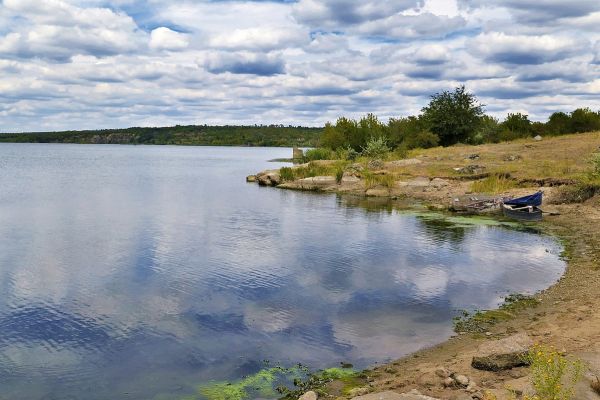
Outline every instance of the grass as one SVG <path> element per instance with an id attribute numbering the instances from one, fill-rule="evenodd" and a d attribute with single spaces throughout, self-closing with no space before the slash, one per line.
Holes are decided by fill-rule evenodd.
<path id="1" fill-rule="evenodd" d="M 510 178 L 505 175 L 492 175 L 484 179 L 473 182 L 471 186 L 471 191 L 478 193 L 483 193 L 496 194 L 503 193 L 511 189 L 518 187 L 518 183 L 514 180 Z"/>
<path id="2" fill-rule="evenodd" d="M 392 188 L 395 184 L 395 178 L 392 174 L 387 174 L 383 175 L 375 174 L 365 169 L 362 174 L 365 180 L 365 187 L 368 189 L 379 186 L 382 186 L 388 188 Z"/>
<path id="3" fill-rule="evenodd" d="M 411 150 L 407 157 L 419 157 L 424 163 L 405 167 L 403 171 L 413 176 L 421 176 L 454 177 L 453 168 L 474 164 L 485 166 L 487 172 L 492 174 L 509 175 L 516 181 L 551 178 L 558 179 L 580 179 L 590 171 L 590 159 L 600 146 L 600 132 L 594 132 L 545 138 L 540 142 L 535 142 L 530 139 L 523 139 L 497 144 L 487 144 L 475 146 L 459 145 L 421 150 Z M 478 154 L 481 158 L 477 160 L 467 160 L 465 156 L 469 154 Z M 508 155 L 518 155 L 521 159 L 514 161 L 505 161 Z"/>
<path id="4" fill-rule="evenodd" d="M 348 162 L 340 161 L 336 161 L 336 162 L 325 164 L 324 163 L 310 162 L 305 166 L 295 167 L 284 167 L 280 169 L 280 176 L 285 181 L 292 181 L 309 177 L 324 176 L 334 176 L 341 181 L 344 169 Z"/>

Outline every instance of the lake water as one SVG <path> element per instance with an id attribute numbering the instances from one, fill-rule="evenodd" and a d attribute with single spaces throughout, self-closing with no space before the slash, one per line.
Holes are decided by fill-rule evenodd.
<path id="1" fill-rule="evenodd" d="M 466 223 L 462 220 L 393 209 L 389 203 L 264 188 L 245 183 L 245 175 L 281 165 L 266 160 L 291 155 L 291 149 L 169 147 L 90 145 L 0 144 L 0 398 L 13 400 L 58 399 L 199 399 L 198 385 L 214 380 L 231 380 L 259 371 L 265 359 L 286 366 L 301 362 L 312 368 L 326 368 L 348 361 L 360 368 L 437 343 L 452 334 L 452 317 L 461 309 L 483 309 L 496 306 L 508 292 L 532 293 L 554 283 L 566 267 L 559 257 L 561 247 L 550 237 L 503 227 Z"/>

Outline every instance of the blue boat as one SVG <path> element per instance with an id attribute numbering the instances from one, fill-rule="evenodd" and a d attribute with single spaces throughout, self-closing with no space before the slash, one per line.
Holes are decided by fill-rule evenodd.
<path id="1" fill-rule="evenodd" d="M 543 192 L 539 191 L 532 195 L 522 197 L 510 200 L 504 202 L 502 206 L 504 216 L 518 220 L 529 221 L 537 221 L 542 220 L 543 211 L 539 208 L 542 204 Z"/>

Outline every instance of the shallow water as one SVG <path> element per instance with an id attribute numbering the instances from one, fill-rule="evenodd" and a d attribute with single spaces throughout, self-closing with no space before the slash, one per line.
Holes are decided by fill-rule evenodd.
<path id="1" fill-rule="evenodd" d="M 532 293 L 553 284 L 564 271 L 560 245 L 551 238 L 502 226 L 394 209 L 390 203 L 272 189 L 244 183 L 246 174 L 279 166 L 266 160 L 290 156 L 291 149 L 161 147 L 90 145 L 0 144 L 0 399 L 179 399 L 197 392 L 197 386 L 208 381 L 235 379 L 262 369 L 264 359 L 287 366 L 300 362 L 314 368 L 337 366 L 342 360 L 363 367 L 439 342 L 451 334 L 452 318 L 459 309 L 484 309 L 496 306 L 508 292 Z"/>

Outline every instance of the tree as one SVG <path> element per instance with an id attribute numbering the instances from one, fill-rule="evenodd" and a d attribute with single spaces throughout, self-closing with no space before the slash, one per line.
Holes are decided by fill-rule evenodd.
<path id="1" fill-rule="evenodd" d="M 575 110 L 571 113 L 570 132 L 576 133 L 583 132 L 588 132 L 598 130 L 600 130 L 600 114 L 596 113 L 592 111 L 588 108 L 580 108 Z"/>
<path id="2" fill-rule="evenodd" d="M 483 115 L 483 107 L 474 95 L 466 91 L 465 86 L 458 87 L 453 91 L 445 91 L 432 95 L 429 105 L 422 109 L 423 117 L 427 123 L 429 130 L 440 138 L 440 145 L 447 146 L 461 142 L 469 142 L 473 137 L 478 127 L 480 120 Z"/>
<path id="3" fill-rule="evenodd" d="M 346 142 L 343 133 L 330 123 L 326 122 L 323 133 L 320 139 L 320 146 L 328 148 L 334 150 L 345 146 Z"/>
<path id="4" fill-rule="evenodd" d="M 509 113 L 502 125 L 503 128 L 515 134 L 519 137 L 527 136 L 531 134 L 531 122 L 526 114 L 516 113 Z"/>
<path id="5" fill-rule="evenodd" d="M 571 121 L 570 116 L 563 112 L 555 112 L 549 117 L 549 121 L 546 123 L 547 127 L 547 131 L 551 134 L 557 135 L 561 135 L 567 133 L 569 133 L 569 129 Z"/>

